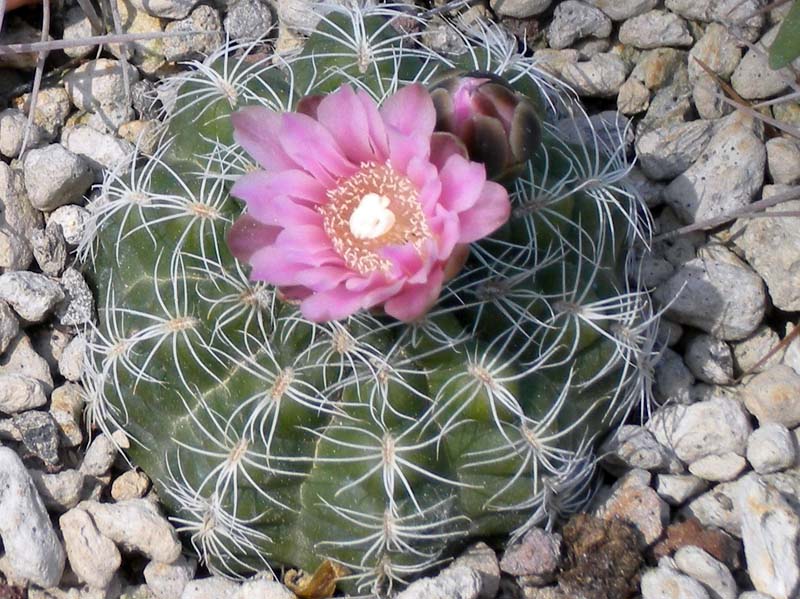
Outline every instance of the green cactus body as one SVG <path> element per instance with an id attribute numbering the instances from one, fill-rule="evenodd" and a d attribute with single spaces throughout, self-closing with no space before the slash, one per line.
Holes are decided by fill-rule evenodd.
<path id="1" fill-rule="evenodd" d="M 350 593 L 382 594 L 444 559 L 472 537 L 506 538 L 580 507 L 590 495 L 593 468 L 592 444 L 646 395 L 655 321 L 645 295 L 627 281 L 627 255 L 634 236 L 641 235 L 637 203 L 623 186 L 628 167 L 618 150 L 563 142 L 543 101 L 556 96 L 532 63 L 489 26 L 464 39 L 471 51 L 452 59 L 431 52 L 391 27 L 392 8 L 352 8 L 327 14 L 301 54 L 274 61 L 248 59 L 247 50 L 220 52 L 179 82 L 160 151 L 107 177 L 83 248 L 99 306 L 85 378 L 92 416 L 101 429 L 124 429 L 132 439 L 129 457 L 149 474 L 191 546 L 213 570 L 235 575 L 269 564 L 289 564 L 313 571 L 326 557 L 347 566 L 354 574 L 341 583 Z M 544 122 L 541 146 L 520 177 L 508 183 L 514 208 L 512 219 L 492 237 L 474 245 L 467 267 L 451 281 L 426 319 L 410 326 L 370 312 L 328 324 L 309 323 L 271 288 L 251 281 L 226 248 L 224 235 L 243 207 L 227 193 L 233 180 L 253 166 L 232 140 L 228 115 L 247 104 L 261 103 L 277 110 L 291 109 L 303 95 L 329 92 L 350 81 L 381 99 L 402 84 L 429 81 L 454 67 L 495 72 L 540 105 Z"/>

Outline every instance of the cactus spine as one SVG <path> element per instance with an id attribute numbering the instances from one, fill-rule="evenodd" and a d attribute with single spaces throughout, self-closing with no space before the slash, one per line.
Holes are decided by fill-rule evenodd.
<path id="1" fill-rule="evenodd" d="M 98 323 L 92 334 L 85 380 L 92 418 L 100 428 L 125 430 L 132 439 L 130 458 L 148 472 L 192 547 L 212 570 L 234 575 L 268 564 L 288 564 L 312 570 L 326 557 L 347 566 L 353 574 L 341 583 L 352 593 L 383 593 L 445 559 L 453 548 L 471 538 L 515 534 L 580 508 L 591 493 L 594 441 L 649 396 L 648 365 L 652 358 L 655 320 L 645 294 L 631 280 L 628 255 L 633 239 L 647 235 L 635 197 L 624 185 L 629 168 L 620 142 L 598 132 L 579 143 L 565 141 L 556 124 L 557 116 L 582 120 L 577 105 L 500 31 L 476 22 L 461 34 L 466 52 L 453 57 L 438 54 L 393 26 L 400 7 L 329 7 L 301 53 L 272 60 L 253 56 L 249 47 L 225 48 L 173 83 L 176 101 L 166 111 L 164 139 L 157 152 L 107 175 L 81 250 L 98 297 Z M 534 157 L 510 183 L 513 217 L 497 234 L 473 246 L 466 268 L 447 284 L 441 298 L 423 321 L 410 325 L 362 312 L 345 321 L 319 324 L 307 321 L 272 288 L 248 280 L 246 269 L 229 254 L 224 235 L 243 207 L 227 193 L 233 180 L 254 166 L 232 140 L 229 114 L 250 103 L 288 111 L 305 95 L 330 92 L 345 82 L 366 90 L 379 101 L 405 83 L 429 83 L 454 68 L 493 72 L 539 105 L 543 122 L 542 143 Z"/>

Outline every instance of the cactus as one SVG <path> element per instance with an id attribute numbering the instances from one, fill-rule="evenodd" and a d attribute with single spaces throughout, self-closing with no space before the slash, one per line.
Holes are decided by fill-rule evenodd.
<path id="1" fill-rule="evenodd" d="M 409 19 L 408 7 L 368 6 L 329 7 L 300 53 L 272 59 L 253 56 L 251 47 L 225 47 L 170 84 L 175 98 L 165 113 L 165 134 L 157 152 L 107 174 L 80 249 L 98 300 L 98 322 L 91 332 L 84 381 L 92 424 L 105 431 L 123 429 L 131 439 L 129 458 L 148 473 L 191 549 L 215 572 L 236 576 L 273 564 L 315 569 L 327 558 L 350 570 L 339 584 L 350 593 L 385 594 L 442 561 L 472 538 L 516 538 L 532 525 L 552 526 L 559 517 L 582 508 L 593 490 L 594 442 L 648 398 L 656 319 L 631 270 L 630 248 L 648 235 L 639 204 L 624 181 L 629 169 L 619 131 L 595 132 L 582 141 L 565 141 L 556 118 L 584 119 L 577 104 L 498 28 L 477 21 L 458 29 L 466 52 L 443 57 L 393 25 L 397 16 Z M 224 239 L 243 206 L 228 194 L 232 183 L 255 166 L 233 139 L 229 115 L 249 104 L 291 111 L 304 96 L 329 93 L 345 82 L 367 91 L 379 102 L 397 88 L 416 82 L 427 85 L 455 70 L 489 72 L 534 103 L 542 122 L 536 154 L 506 184 L 512 200 L 512 217 L 492 236 L 472 245 L 466 267 L 448 283 L 426 318 L 407 324 L 372 311 L 360 311 L 344 321 L 309 322 L 280 290 L 249 280 L 247 267 L 233 258 Z"/>

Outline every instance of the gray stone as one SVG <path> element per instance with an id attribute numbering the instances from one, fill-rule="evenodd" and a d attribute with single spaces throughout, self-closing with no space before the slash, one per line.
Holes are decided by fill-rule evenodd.
<path id="1" fill-rule="evenodd" d="M 163 40 L 163 47 L 165 58 L 169 61 L 183 61 L 209 54 L 215 50 L 222 44 L 224 39 L 222 23 L 218 11 L 208 5 L 200 5 L 192 11 L 188 18 L 170 23 L 165 27 L 165 32 L 176 33 L 180 32 L 188 34 L 196 32 L 209 32 L 198 35 L 184 35 L 176 37 L 168 37 Z"/>
<path id="2" fill-rule="evenodd" d="M 640 532 L 645 543 L 649 546 L 659 538 L 669 521 L 669 507 L 649 485 L 650 474 L 640 470 L 633 470 L 620 480 L 612 487 L 610 495 L 606 498 L 598 497 L 598 504 L 595 509 L 595 515 L 606 520 L 620 519 L 631 524 Z"/>
<path id="3" fill-rule="evenodd" d="M 637 139 L 636 146 L 640 165 L 645 174 L 654 179 L 671 179 L 684 172 L 696 161 L 708 144 L 712 136 L 713 122 L 698 120 L 684 123 L 677 123 L 663 127 L 649 130 Z"/>
<path id="4" fill-rule="evenodd" d="M 611 97 L 616 95 L 628 74 L 628 68 L 626 64 L 618 55 L 611 53 L 602 53 L 594 56 L 588 61 L 565 64 L 561 72 L 564 82 L 571 86 L 580 96 L 595 97 Z"/>
<path id="5" fill-rule="evenodd" d="M 524 535 L 520 541 L 508 547 L 505 551 L 500 562 L 500 569 L 504 572 L 513 576 L 525 576 L 530 583 L 536 586 L 542 586 L 555 580 L 556 574 L 561 565 L 561 535 L 544 531 L 538 528 L 533 528 Z"/>
<path id="6" fill-rule="evenodd" d="M 741 528 L 748 573 L 755 589 L 777 599 L 793 599 L 800 590 L 800 516 L 776 489 L 756 474 L 744 478 L 737 489 L 736 502 L 742 519 Z"/>
<path id="7" fill-rule="evenodd" d="M 132 144 L 111 134 L 98 131 L 86 125 L 65 128 L 62 137 L 62 143 L 67 149 L 83 158 L 95 171 L 102 178 L 102 170 L 114 170 L 121 173 L 125 171 L 125 167 L 131 160 L 134 150 Z"/>
<path id="8" fill-rule="evenodd" d="M 27 117 L 22 111 L 12 108 L 0 111 L 0 155 L 10 158 L 15 158 L 19 156 L 25 135 L 26 129 L 29 129 L 26 149 L 38 147 L 44 140 L 47 134 L 35 123 L 28 128 Z"/>
<path id="9" fill-rule="evenodd" d="M 666 313 L 669 318 L 680 323 L 694 326 L 723 340 L 743 339 L 755 331 L 762 322 L 766 307 L 766 296 L 761 278 L 733 253 L 721 246 L 707 246 L 698 250 L 698 257 L 688 262 L 654 292 L 654 297 L 659 304 L 667 306 Z"/>
<path id="10" fill-rule="evenodd" d="M 43 129 L 49 140 L 55 139 L 63 126 L 72 109 L 69 97 L 64 87 L 59 86 L 41 88 L 38 95 L 34 115 L 34 123 Z M 27 107 L 30 103 L 30 94 L 25 94 L 14 100 L 14 106 L 27 114 Z"/>
<path id="11" fill-rule="evenodd" d="M 20 333 L 9 345 L 5 354 L 0 361 L 0 374 L 19 374 L 41 381 L 47 395 L 53 390 L 53 381 L 49 364 L 34 349 L 30 339 L 26 334 Z"/>
<path id="12" fill-rule="evenodd" d="M 699 582 L 674 570 L 659 567 L 659 568 L 647 570 L 642 577 L 641 584 L 642 599 L 709 599 L 709 595 Z"/>
<path id="13" fill-rule="evenodd" d="M 64 15 L 64 24 L 62 38 L 65 40 L 80 40 L 85 39 L 94 35 L 91 23 L 84 13 L 80 6 L 76 5 L 69 8 Z M 71 58 L 83 58 L 89 55 L 96 46 L 90 45 L 74 46 L 63 49 L 64 53 Z"/>
<path id="14" fill-rule="evenodd" d="M 65 267 L 67 258 L 67 251 L 66 242 L 60 226 L 54 226 L 36 231 L 31 235 L 30 241 L 34 257 L 43 273 L 48 276 L 53 277 L 59 277 Z"/>
<path id="15" fill-rule="evenodd" d="M 509 17 L 521 19 L 532 17 L 545 11 L 550 7 L 552 0 L 490 0 L 490 6 L 500 17 Z"/>
<path id="16" fill-rule="evenodd" d="M 3 212 L 0 223 L 5 222 L 5 227 L 25 239 L 29 237 L 32 231 L 43 227 L 43 214 L 31 205 L 26 193 L 24 183 L 24 177 L 21 170 L 11 168 L 4 162 L 0 161 L 0 206 Z"/>
<path id="17" fill-rule="evenodd" d="M 690 498 L 695 496 L 703 492 L 708 488 L 708 484 L 705 480 L 690 474 L 660 474 L 656 476 L 655 489 L 659 496 L 672 506 L 680 506 Z"/>
<path id="18" fill-rule="evenodd" d="M 719 482 L 726 482 L 736 479 L 746 467 L 747 463 L 744 457 L 732 452 L 726 452 L 720 455 L 708 455 L 697 460 L 691 463 L 688 468 L 691 474 L 708 481 Z"/>
<path id="19" fill-rule="evenodd" d="M 691 463 L 709 455 L 720 455 L 730 452 L 744 456 L 748 436 L 752 430 L 748 415 L 740 403 L 734 400 L 721 398 L 687 405 L 670 405 L 662 407 L 653 414 L 646 426 L 661 444 L 673 450 L 680 459 L 686 463 Z"/>
<path id="20" fill-rule="evenodd" d="M 674 402 L 685 404 L 690 402 L 690 389 L 696 380 L 684 363 L 680 355 L 670 349 L 664 348 L 661 357 L 655 366 L 654 373 L 654 391 L 657 398 L 662 402 Z"/>
<path id="21" fill-rule="evenodd" d="M 764 4 L 763 0 L 717 0 L 712 4 L 711 19 L 729 27 L 733 35 L 744 42 L 755 42 L 760 37 L 765 21 L 765 17 L 762 10 Z"/>
<path id="22" fill-rule="evenodd" d="M 637 16 L 655 8 L 659 4 L 659 0 L 586 0 L 586 2 L 600 9 L 610 18 L 615 21 L 622 21 Z"/>
<path id="23" fill-rule="evenodd" d="M 753 131 L 753 123 L 750 117 L 736 113 L 727 118 L 714 134 L 698 160 L 664 190 L 664 199 L 686 223 L 691 223 L 722 215 L 749 204 L 761 189 L 763 181 L 766 152 L 762 140 Z"/>
<path id="24" fill-rule="evenodd" d="M 28 242 L 17 233 L 0 224 L 0 272 L 12 270 L 25 270 L 30 266 L 32 258 L 31 249 Z"/>
<path id="25" fill-rule="evenodd" d="M 477 599 L 494 599 L 499 589 L 501 573 L 497 556 L 492 548 L 483 542 L 479 542 L 469 547 L 448 567 L 453 568 L 466 567 L 479 574 L 482 580 L 480 593 Z"/>
<path id="26" fill-rule="evenodd" d="M 782 136 L 770 139 L 766 143 L 768 169 L 774 183 L 792 185 L 800 182 L 800 145 L 797 141 L 786 137 Z"/>
<path id="27" fill-rule="evenodd" d="M 755 471 L 760 474 L 766 474 L 779 471 L 788 468 L 794 464 L 797 452 L 794 436 L 786 426 L 778 423 L 766 423 L 753 431 L 748 440 L 747 451 L 747 458 Z"/>
<path id="28" fill-rule="evenodd" d="M 787 366 L 780 364 L 758 374 L 748 381 L 741 390 L 741 398 L 748 411 L 758 418 L 760 425 L 772 422 L 782 424 L 788 428 L 792 428 L 800 424 L 800 376 Z"/>
<path id="29" fill-rule="evenodd" d="M 47 512 L 23 463 L 13 450 L 0 446 L 0 534 L 4 548 L 4 554 L 0 559 L 0 568 L 10 582 L 23 583 L 28 581 L 45 588 L 55 586 L 61 578 L 65 561 L 64 551 L 54 530 Z"/>
<path id="30" fill-rule="evenodd" d="M 73 337 L 64 349 L 58 361 L 58 371 L 67 381 L 75 382 L 80 380 L 83 373 L 85 356 L 86 356 L 86 338 L 82 335 L 78 335 Z"/>
<path id="31" fill-rule="evenodd" d="M 688 517 L 695 517 L 705 527 L 719 528 L 736 537 L 741 538 L 741 517 L 735 500 L 738 487 L 746 476 L 733 481 L 720 483 L 688 503 L 683 510 L 684 515 Z"/>
<path id="32" fill-rule="evenodd" d="M 296 599 L 295 594 L 288 590 L 286 587 L 279 583 L 262 577 L 254 580 L 250 580 L 243 582 L 233 597 L 233 599 L 252 599 L 257 597 L 259 599 Z"/>
<path id="33" fill-rule="evenodd" d="M 107 130 L 114 131 L 123 123 L 133 119 L 133 110 L 125 90 L 122 70 L 124 66 L 116 60 L 102 58 L 87 62 L 65 76 L 64 81 L 66 89 L 73 103 L 80 109 L 97 115 Z M 131 66 L 128 73 L 131 85 L 139 79 L 138 71 Z"/>
<path id="34" fill-rule="evenodd" d="M 713 4 L 718 0 L 665 0 L 665 5 L 667 9 L 689 20 L 707 22 L 711 20 Z"/>
<path id="35" fill-rule="evenodd" d="M 11 414 L 39 407 L 47 403 L 47 397 L 44 388 L 39 380 L 21 374 L 0 374 L 0 412 Z"/>
<path id="36" fill-rule="evenodd" d="M 569 47 L 577 40 L 588 37 L 605 38 L 610 35 L 612 27 L 611 19 L 600 10 L 583 2 L 576 0 L 565 0 L 556 6 L 552 20 L 547 30 L 547 37 L 550 47 L 557 49 L 563 49 Z"/>
<path id="37" fill-rule="evenodd" d="M 685 574 L 702 583 L 712 599 L 737 599 L 738 591 L 736 583 L 730 571 L 727 566 L 713 557 L 701 548 L 693 546 L 683 546 L 675 553 L 674 558 L 677 567 Z"/>
<path id="38" fill-rule="evenodd" d="M 100 533 L 117 543 L 124 549 L 139 551 L 152 560 L 171 564 L 181 556 L 181 547 L 174 528 L 159 512 L 157 507 L 147 499 L 131 499 L 112 504 L 102 504 L 95 501 L 82 502 L 79 507 L 90 513 Z"/>
<path id="39" fill-rule="evenodd" d="M 666 46 L 691 46 L 694 41 L 685 21 L 675 14 L 661 10 L 652 10 L 627 20 L 621 26 L 619 32 L 619 39 L 621 43 L 641 49 L 648 49 Z"/>
<path id="40" fill-rule="evenodd" d="M 19 316 L 30 322 L 40 322 L 45 319 L 54 307 L 64 299 L 64 294 L 60 286 L 44 275 L 25 271 L 10 272 L 0 275 L 0 299 L 12 306 Z"/>
<path id="41" fill-rule="evenodd" d="M 74 469 L 68 469 L 55 473 L 48 473 L 38 470 L 28 470 L 46 508 L 58 512 L 64 512 L 74 507 L 79 503 L 85 480 L 83 474 Z"/>
<path id="42" fill-rule="evenodd" d="M 779 343 L 780 339 L 775 331 L 765 325 L 760 327 L 748 337 L 732 344 L 734 362 L 739 372 L 746 373 L 757 373 L 780 363 L 783 356 L 784 350 L 778 351 L 760 366 L 755 368 Z"/>
<path id="43" fill-rule="evenodd" d="M 94 302 L 92 293 L 80 272 L 71 267 L 66 269 L 61 278 L 61 283 L 66 296 L 57 312 L 58 321 L 63 325 L 71 326 L 87 324 L 92 321 L 94 310 Z"/>
<path id="44" fill-rule="evenodd" d="M 89 218 L 89 212 L 86 208 L 76 205 L 66 205 L 56 209 L 49 215 L 47 223 L 47 228 L 58 226 L 61 228 L 66 243 L 71 246 L 77 246 L 82 237 L 85 223 Z"/>
<path id="45" fill-rule="evenodd" d="M 731 77 L 731 83 L 735 91 L 745 100 L 768 98 L 782 93 L 788 89 L 793 79 L 787 68 L 776 70 L 770 68 L 768 62 L 768 49 L 772 44 L 778 32 L 779 26 L 774 26 L 759 41 L 756 45 L 745 54 Z M 796 69 L 800 64 L 800 59 L 794 61 L 793 65 Z"/>
<path id="46" fill-rule="evenodd" d="M 791 368 L 797 373 L 800 374 L 800 338 L 796 337 L 794 338 L 785 349 L 785 353 L 781 352 L 777 352 L 783 363 Z M 800 325 L 793 325 L 787 322 L 786 335 L 793 333 L 795 328 Z"/>
<path id="47" fill-rule="evenodd" d="M 689 74 L 693 87 L 692 92 L 695 106 L 700 117 L 704 119 L 712 119 L 719 118 L 732 111 L 732 107 L 727 104 L 720 99 L 724 92 L 720 88 L 715 79 L 703 69 L 698 61 L 702 61 L 711 71 L 724 80 L 728 80 L 741 59 L 742 53 L 739 42 L 733 34 L 724 25 L 713 23 L 708 25 L 703 36 L 691 50 L 688 65 Z"/>
<path id="48" fill-rule="evenodd" d="M 239 586 L 237 583 L 219 576 L 213 576 L 208 578 L 193 580 L 187 583 L 179 599 L 235 599 Z"/>
<path id="49" fill-rule="evenodd" d="M 662 317 L 659 321 L 659 326 L 657 334 L 657 343 L 660 343 L 659 347 L 674 347 L 683 336 L 683 327 L 680 325 Z"/>
<path id="50" fill-rule="evenodd" d="M 32 329 L 31 341 L 36 352 L 40 356 L 46 361 L 52 375 L 57 375 L 58 359 L 71 338 L 73 334 L 64 327 L 57 326 L 53 324 L 48 324 L 48 326 Z"/>
<path id="51" fill-rule="evenodd" d="M 39 149 L 34 149 L 27 153 L 24 160 L 24 175 L 25 185 L 31 204 L 39 210 L 50 211 L 60 206 L 80 201 L 92 182 L 91 172 L 83 159 L 59 144 L 52 144 Z"/>
<path id="52" fill-rule="evenodd" d="M 445 570 L 434 578 L 425 578 L 418 580 L 410 585 L 403 591 L 397 595 L 395 599 L 477 599 L 481 591 L 481 580 L 480 575 L 467 568 L 454 568 Z"/>
<path id="53" fill-rule="evenodd" d="M 710 335 L 700 334 L 692 337 L 687 342 L 685 352 L 685 362 L 692 374 L 703 382 L 714 384 L 730 384 L 733 379 L 733 358 L 730 348 L 725 342 Z"/>
<path id="54" fill-rule="evenodd" d="M 651 99 L 646 113 L 637 126 L 637 135 L 642 135 L 650 130 L 688 121 L 695 119 L 691 100 L 692 88 L 684 61 L 683 60 L 669 82 L 658 89 Z"/>
<path id="55" fill-rule="evenodd" d="M 49 413 L 38 411 L 28 411 L 13 416 L 13 424 L 20 433 L 22 444 L 29 453 L 39 458 L 47 465 L 54 465 L 58 463 L 59 459 L 58 449 L 59 443 L 57 426 Z"/>
<path id="56" fill-rule="evenodd" d="M 739 249 L 743 250 L 748 261 L 765 281 L 774 305 L 782 310 L 791 311 L 800 311 L 800 262 L 796 259 L 800 252 L 800 217 L 781 217 L 740 220 L 734 226 L 734 242 Z M 800 210 L 800 200 L 793 200 L 764 210 L 765 214 Z M 774 195 L 767 192 L 765 187 L 764 198 Z"/>
<path id="57" fill-rule="evenodd" d="M 772 599 L 772 597 L 756 591 L 747 591 L 739 595 L 738 599 Z"/>
<path id="58" fill-rule="evenodd" d="M 144 577 L 153 595 L 159 599 L 175 599 L 180 597 L 188 583 L 195 575 L 197 564 L 196 559 L 180 556 L 177 560 L 169 564 L 152 561 L 144 568 Z"/>
<path id="59" fill-rule="evenodd" d="M 0 300 L 0 354 L 4 353 L 13 339 L 16 337 L 19 331 L 19 323 L 13 311 L 4 301 Z"/>
<path id="60" fill-rule="evenodd" d="M 92 441 L 87 450 L 80 468 L 82 473 L 89 476 L 101 477 L 108 473 L 117 455 L 118 447 L 114 439 L 104 434 L 100 434 Z"/>
<path id="61" fill-rule="evenodd" d="M 260 0 L 236 0 L 229 5 L 223 24 L 229 37 L 233 40 L 244 42 L 253 41 L 264 37 L 270 30 L 272 26 L 272 15 L 268 5 Z"/>
<path id="62" fill-rule="evenodd" d="M 80 580 L 97 589 L 106 589 L 119 568 L 121 563 L 121 556 L 115 544 L 99 532 L 91 517 L 86 511 L 76 508 L 67 512 L 60 517 L 59 522 L 63 536 L 68 559 L 71 567 Z"/>
<path id="63" fill-rule="evenodd" d="M 81 386 L 74 383 L 66 383 L 53 390 L 51 397 L 51 402 L 49 410 L 59 429 L 60 444 L 64 447 L 73 447 L 79 445 L 83 442 L 83 428 L 81 424 L 81 417 L 83 412 L 84 402 L 83 390 Z"/>
<path id="64" fill-rule="evenodd" d="M 600 446 L 600 453 L 604 467 L 612 472 L 617 473 L 626 470 L 636 468 L 652 471 L 668 471 L 675 457 L 666 447 L 662 446 L 646 428 L 636 425 L 623 425 L 607 440 Z"/>
<path id="65" fill-rule="evenodd" d="M 650 104 L 650 90 L 640 81 L 631 76 L 619 89 L 617 100 L 617 105 L 618 109 L 622 114 L 629 115 L 633 115 L 647 110 Z"/>

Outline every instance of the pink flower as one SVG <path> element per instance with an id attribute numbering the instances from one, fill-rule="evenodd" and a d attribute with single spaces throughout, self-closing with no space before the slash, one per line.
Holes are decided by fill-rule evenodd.
<path id="1" fill-rule="evenodd" d="M 306 318 L 318 322 L 345 318 L 359 310 L 380 307 L 388 314 L 405 322 L 420 318 L 435 303 L 445 280 L 464 265 L 468 244 L 492 233 L 508 219 L 510 208 L 507 192 L 501 185 L 486 180 L 484 165 L 468 161 L 464 146 L 450 133 L 434 133 L 436 115 L 430 95 L 420 84 L 402 88 L 378 107 L 368 94 L 345 85 L 326 97 L 302 100 L 297 112 L 279 113 L 260 107 L 249 107 L 233 115 L 234 138 L 264 169 L 244 175 L 234 186 L 231 193 L 247 202 L 247 212 L 234 223 L 227 240 L 234 256 L 252 266 L 250 278 L 275 284 L 286 297 L 300 301 L 300 310 Z"/>

